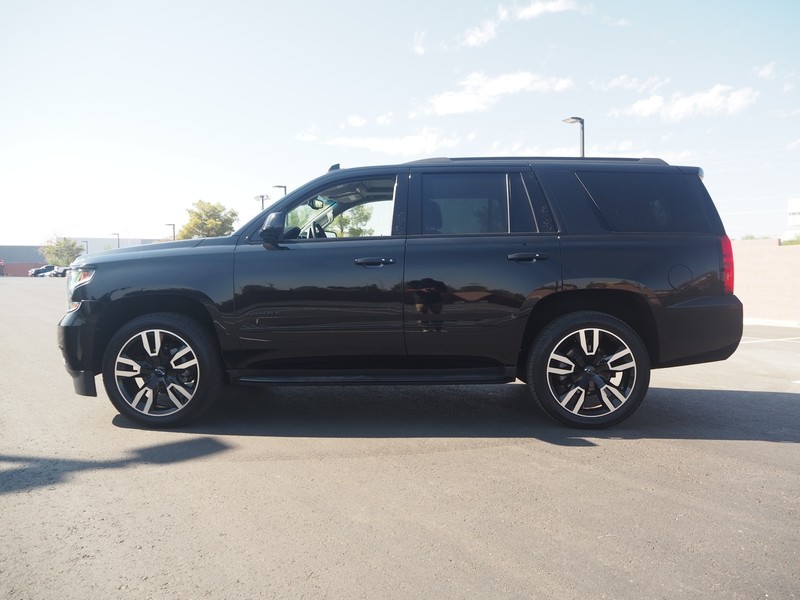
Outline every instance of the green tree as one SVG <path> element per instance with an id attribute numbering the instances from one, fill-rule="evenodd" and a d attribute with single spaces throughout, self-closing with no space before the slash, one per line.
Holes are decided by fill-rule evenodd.
<path id="1" fill-rule="evenodd" d="M 337 237 L 363 237 L 373 235 L 374 231 L 373 229 L 366 227 L 372 216 L 372 207 L 365 205 L 358 205 L 342 213 L 335 218 L 329 227 L 338 232 Z"/>
<path id="2" fill-rule="evenodd" d="M 40 248 L 40 252 L 45 258 L 48 263 L 59 266 L 68 266 L 80 255 L 84 252 L 84 246 L 75 241 L 68 238 L 61 238 L 49 239 L 44 246 Z"/>
<path id="3" fill-rule="evenodd" d="M 238 217 L 238 213 L 231 209 L 226 209 L 221 203 L 212 203 L 199 200 L 193 204 L 193 208 L 187 209 L 189 220 L 187 224 L 182 227 L 175 237 L 179 239 L 185 239 L 215 237 L 229 235 L 234 231 L 234 223 Z"/>

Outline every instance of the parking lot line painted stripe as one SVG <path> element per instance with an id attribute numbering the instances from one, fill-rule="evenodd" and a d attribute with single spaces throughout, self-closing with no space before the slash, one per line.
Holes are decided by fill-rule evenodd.
<path id="1" fill-rule="evenodd" d="M 789 338 L 758 338 L 740 342 L 742 344 L 766 343 L 773 342 L 793 342 L 800 341 L 800 337 L 791 337 Z"/>

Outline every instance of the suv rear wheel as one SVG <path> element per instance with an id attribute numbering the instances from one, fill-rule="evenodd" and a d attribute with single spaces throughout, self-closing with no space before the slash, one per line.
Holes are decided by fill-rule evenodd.
<path id="1" fill-rule="evenodd" d="M 209 408 L 220 392 L 223 377 L 215 341 L 202 325 L 188 317 L 173 313 L 157 313 L 136 318 L 121 328 L 109 343 L 104 357 L 103 372 L 104 387 L 111 401 L 120 413 L 135 422 L 151 427 L 179 425 L 197 417 Z"/>
<path id="2" fill-rule="evenodd" d="M 566 424 L 584 428 L 601 428 L 611 426 L 629 417 L 640 405 L 648 389 L 650 376 L 650 360 L 643 343 L 633 329 L 619 319 L 603 313 L 584 311 L 558 317 L 540 333 L 532 345 L 527 364 L 527 381 L 532 393 L 546 413 Z"/>

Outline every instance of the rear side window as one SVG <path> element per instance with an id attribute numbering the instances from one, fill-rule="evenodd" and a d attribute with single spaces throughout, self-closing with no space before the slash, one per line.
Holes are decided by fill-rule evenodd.
<path id="1" fill-rule="evenodd" d="M 539 231 L 555 231 L 552 218 L 534 179 L 524 180 L 521 173 L 463 173 L 427 173 L 422 176 L 421 197 L 421 230 L 424 235 L 456 235 L 510 233 L 529 233 Z"/>
<path id="2" fill-rule="evenodd" d="M 707 232 L 710 228 L 702 184 L 696 177 L 678 173 L 596 172 L 581 172 L 576 174 L 610 228 L 620 232 L 677 233 L 696 233 Z"/>
<path id="3" fill-rule="evenodd" d="M 501 173 L 489 173 L 485 174 L 427 174 L 422 177 L 422 234 L 479 234 L 508 232 L 508 197 L 506 175 Z"/>

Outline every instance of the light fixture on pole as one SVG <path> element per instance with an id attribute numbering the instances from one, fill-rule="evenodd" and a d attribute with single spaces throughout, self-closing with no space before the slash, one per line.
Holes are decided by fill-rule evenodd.
<path id="1" fill-rule="evenodd" d="M 117 247 L 120 248 L 120 234 L 118 233 L 113 233 L 110 235 L 113 235 L 117 237 Z"/>
<path id="2" fill-rule="evenodd" d="M 85 246 L 85 253 L 88 254 L 89 246 L 89 242 L 86 240 L 84 240 L 83 243 Z"/>
<path id="3" fill-rule="evenodd" d="M 284 197 L 287 193 L 287 186 L 285 185 L 274 185 L 273 188 L 280 188 L 284 191 L 283 192 Z"/>
<path id="4" fill-rule="evenodd" d="M 583 157 L 585 156 L 584 149 L 584 119 L 580 117 L 570 117 L 563 120 L 564 123 L 572 124 L 576 123 L 580 123 L 580 156 Z"/>
<path id="5" fill-rule="evenodd" d="M 175 224 L 173 223 L 167 223 L 166 226 L 171 226 L 172 228 L 172 236 L 174 242 L 176 238 L 175 228 Z"/>
<path id="6" fill-rule="evenodd" d="M 271 198 L 267 195 L 263 194 L 261 195 L 257 195 L 253 198 L 256 200 L 260 200 L 261 202 L 261 210 L 263 211 L 265 206 L 265 204 L 264 206 L 265 200 L 269 200 Z"/>

